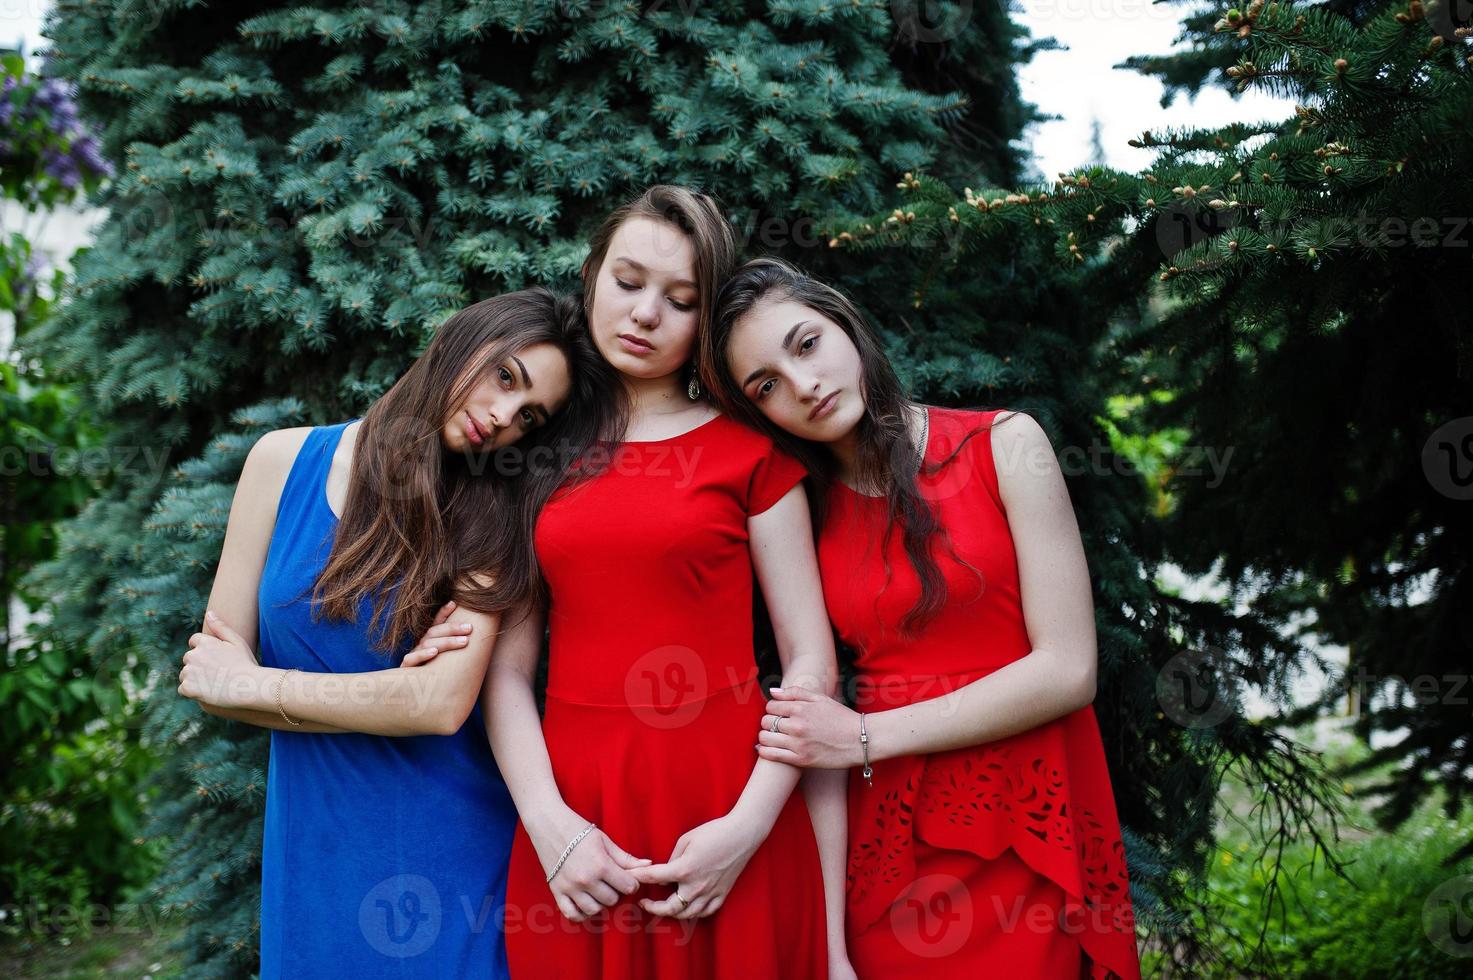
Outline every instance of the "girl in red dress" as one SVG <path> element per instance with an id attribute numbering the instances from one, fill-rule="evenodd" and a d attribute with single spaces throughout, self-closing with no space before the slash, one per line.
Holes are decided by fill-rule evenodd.
<path id="1" fill-rule="evenodd" d="M 859 977 L 1140 977 L 1125 856 L 1095 713 L 1096 640 L 1088 569 L 1065 485 L 1046 434 L 1027 414 L 926 407 L 906 399 L 873 330 L 845 297 L 780 260 L 760 259 L 739 269 L 720 292 L 705 371 L 720 403 L 810 463 L 820 508 L 818 548 L 825 605 L 839 636 L 856 652 L 856 706 L 786 686 L 775 691 L 759 729 L 760 757 L 803 767 L 850 770 L 847 952 Z"/>
<path id="2" fill-rule="evenodd" d="M 505 922 L 512 976 L 571 978 L 852 978 L 843 950 L 845 800 L 842 773 L 811 773 L 758 757 L 754 735 L 765 709 L 753 649 L 753 572 L 773 618 L 786 686 L 825 695 L 837 688 L 832 633 L 822 609 L 808 599 L 821 589 L 800 463 L 774 449 L 770 439 L 716 412 L 701 395 L 688 363 L 721 281 L 734 265 L 735 245 L 728 225 L 711 199 L 684 188 L 657 186 L 608 217 L 583 265 L 585 306 L 592 340 L 623 381 L 626 412 L 615 432 L 578 461 L 581 478 L 562 486 L 539 514 L 534 543 L 546 600 L 498 639 L 482 696 L 489 738 L 521 816 L 511 855 Z M 539 721 L 533 685 L 545 621 L 550 644 L 544 717 Z M 792 791 L 802 778 L 809 804 Z"/>

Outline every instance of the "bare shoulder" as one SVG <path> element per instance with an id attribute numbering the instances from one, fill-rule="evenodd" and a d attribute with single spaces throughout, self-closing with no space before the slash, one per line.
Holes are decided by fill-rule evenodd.
<path id="1" fill-rule="evenodd" d="M 1006 505 L 1027 497 L 1037 498 L 1063 482 L 1057 459 L 1047 432 L 1035 418 L 1025 412 L 1007 410 L 997 413 L 990 431 L 991 443 L 1000 492 Z"/>
<path id="2" fill-rule="evenodd" d="M 242 479 L 246 479 L 248 474 L 253 478 L 268 481 L 278 477 L 284 480 L 312 428 L 307 426 L 271 430 L 259 437 L 248 454 Z"/>

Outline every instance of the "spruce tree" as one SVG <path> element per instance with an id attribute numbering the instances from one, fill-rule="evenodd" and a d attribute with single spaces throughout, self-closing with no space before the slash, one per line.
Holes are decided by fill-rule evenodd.
<path id="1" fill-rule="evenodd" d="M 100 672 L 132 671 L 149 680 L 147 739 L 169 758 L 156 779 L 163 798 L 150 833 L 170 843 L 169 861 L 151 893 L 165 910 L 190 923 L 182 939 L 191 975 L 242 975 L 254 969 L 266 738 L 261 731 L 208 718 L 173 692 L 178 662 L 207 597 L 237 473 L 254 438 L 271 427 L 346 419 L 384 391 L 451 312 L 484 296 L 538 282 L 572 289 L 588 232 L 613 206 L 651 182 L 684 182 L 717 193 L 752 251 L 796 249 L 828 257 L 811 223 L 865 214 L 882 204 L 895 173 L 922 167 L 1007 181 L 1017 165 L 1016 130 L 1029 115 L 1016 97 L 1008 65 L 1026 54 L 1016 29 L 949 39 L 906 35 L 887 5 L 816 1 L 676 3 L 462 2 L 201 5 L 185 0 L 58 4 L 48 24 L 56 73 L 75 82 L 121 176 L 95 200 L 111 214 L 81 262 L 63 317 L 28 342 L 84 385 L 115 449 L 167 450 L 170 469 L 120 480 L 65 529 L 58 558 L 40 571 L 34 588 L 59 597 L 58 625 Z"/>
<path id="2" fill-rule="evenodd" d="M 903 250 L 926 256 L 905 338 L 919 361 L 914 376 L 948 385 L 988 377 L 1036 402 L 1066 445 L 1104 438 L 1125 457 L 1071 483 L 1097 585 L 1103 691 L 1120 700 L 1102 707 L 1123 821 L 1146 839 L 1131 853 L 1136 884 L 1164 883 L 1144 904 L 1167 958 L 1182 966 L 1223 955 L 1250 972 L 1265 969 L 1251 935 L 1241 951 L 1211 951 L 1194 944 L 1217 785 L 1232 767 L 1255 789 L 1268 864 L 1266 916 L 1280 893 L 1275 847 L 1297 832 L 1333 849 L 1337 808 L 1321 767 L 1285 730 L 1358 694 L 1357 732 L 1393 735 L 1358 770 L 1397 763 L 1377 791 L 1390 828 L 1440 786 L 1450 816 L 1461 811 L 1469 788 L 1467 695 L 1460 694 L 1473 622 L 1468 550 L 1473 453 L 1473 336 L 1468 313 L 1473 92 L 1466 2 L 1254 3 L 1238 8 L 1192 6 L 1184 54 L 1132 60 L 1174 88 L 1260 88 L 1297 101 L 1292 119 L 1211 128 L 1150 129 L 1132 143 L 1157 150 L 1155 162 L 1139 175 L 1092 166 L 1037 186 L 954 188 L 926 174 L 906 175 L 887 210 L 832 227 L 834 250 L 868 257 Z M 1317 705 L 1290 710 L 1312 640 L 1347 645 L 1351 661 L 1327 692 Z M 1148 578 L 1163 560 L 1196 575 L 1216 571 L 1230 589 L 1228 602 L 1187 601 Z M 1046 358 L 1027 362 L 1026 378 L 971 368 L 961 350 L 1035 350 L 1047 337 Z M 950 291 L 966 276 L 990 278 L 1001 287 L 994 303 L 958 320 Z M 1167 689 L 1186 655 L 1203 697 L 1185 717 Z M 1238 692 L 1250 687 L 1286 709 L 1280 716 L 1253 724 L 1236 709 Z M 925 346 L 940 337 L 959 342 L 953 373 L 927 375 L 940 362 Z M 1059 412 L 1042 395 L 1062 390 L 1072 397 Z M 1172 913 L 1152 918 L 1158 896 Z"/>

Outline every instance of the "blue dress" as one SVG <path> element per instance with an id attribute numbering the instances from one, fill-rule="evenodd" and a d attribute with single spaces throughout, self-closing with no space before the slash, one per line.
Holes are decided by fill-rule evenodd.
<path id="1" fill-rule="evenodd" d="M 516 817 L 513 801 L 490 752 L 479 704 L 454 736 L 391 737 L 356 733 L 330 734 L 272 730 L 263 846 L 260 945 L 260 978 L 507 978 L 502 918 L 507 870 Z M 367 637 L 368 605 L 363 607 L 355 624 L 311 619 L 310 591 L 328 556 L 338 520 L 326 501 L 326 475 L 347 422 L 311 429 L 283 488 L 259 592 L 259 645 L 262 664 L 314 672 L 367 672 L 397 665 L 412 644 L 406 643 L 390 655 L 372 649 Z"/>

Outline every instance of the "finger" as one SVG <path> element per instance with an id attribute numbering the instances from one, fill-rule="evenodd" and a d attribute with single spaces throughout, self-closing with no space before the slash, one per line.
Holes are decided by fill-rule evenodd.
<path id="1" fill-rule="evenodd" d="M 795 766 L 804 766 L 803 761 L 800 756 L 789 750 L 765 746 L 759 746 L 757 752 L 759 758 Z"/>
<path id="2" fill-rule="evenodd" d="M 190 636 L 187 642 L 189 647 L 194 648 L 209 638 L 206 634 L 200 633 L 195 633 Z"/>
<path id="3" fill-rule="evenodd" d="M 604 880 L 624 895 L 630 895 L 639 890 L 641 883 L 632 873 L 621 868 L 611 868 L 604 874 Z"/>
<path id="4" fill-rule="evenodd" d="M 817 692 L 798 686 L 789 687 L 773 687 L 768 689 L 773 699 L 785 701 L 814 701 L 819 699 Z"/>
<path id="5" fill-rule="evenodd" d="M 578 909 L 586 915 L 591 916 L 597 914 L 603 907 L 595 898 L 586 892 L 580 890 L 570 896 Z"/>
<path id="6" fill-rule="evenodd" d="M 436 647 L 421 647 L 411 651 L 406 655 L 401 663 L 402 667 L 411 667 L 420 665 L 433 659 L 440 653 Z"/>
<path id="7" fill-rule="evenodd" d="M 794 736 L 784 733 L 774 733 L 764 728 L 758 735 L 758 746 L 783 749 L 790 751 L 795 751 L 797 747 L 797 740 Z"/>
<path id="8" fill-rule="evenodd" d="M 223 618 L 213 611 L 206 611 L 206 622 L 216 636 L 228 642 L 248 646 L 243 639 Z"/>
<path id="9" fill-rule="evenodd" d="M 700 918 L 704 916 L 709 905 L 709 901 L 706 896 L 700 896 L 695 898 L 691 898 L 683 909 L 675 914 L 674 918 L 682 920 L 688 920 Z"/>
<path id="10" fill-rule="evenodd" d="M 650 914 L 667 917 L 674 917 L 681 911 L 681 902 L 674 898 L 673 892 L 668 898 L 661 900 L 642 899 L 640 903 L 642 908 Z"/>
<path id="11" fill-rule="evenodd" d="M 643 884 L 662 884 L 676 881 L 675 872 L 669 863 L 651 865 L 629 869 L 630 874 Z"/>
<path id="12" fill-rule="evenodd" d="M 603 906 L 607 907 L 615 905 L 619 901 L 620 893 L 604 881 L 599 881 L 592 884 L 588 890 L 589 894 Z"/>
<path id="13" fill-rule="evenodd" d="M 786 718 L 792 716 L 796 711 L 798 702 L 792 701 L 781 701 L 773 699 L 767 702 L 765 707 L 766 715 L 763 720 L 765 727 L 770 727 L 772 717 Z"/>
<path id="14" fill-rule="evenodd" d="M 441 637 L 463 639 L 471 633 L 473 628 L 470 624 L 462 623 L 450 624 L 446 623 L 435 626 L 428 630 L 422 638 L 421 642 L 433 638 Z"/>
<path id="15" fill-rule="evenodd" d="M 578 922 L 583 920 L 583 915 L 568 897 L 564 895 L 555 893 L 554 898 L 559 910 L 565 917 L 572 921 Z"/>
<path id="16" fill-rule="evenodd" d="M 441 651 L 439 646 L 431 644 L 415 648 L 411 653 L 417 654 L 421 657 L 421 661 L 434 658 Z M 410 655 L 406 654 L 406 658 Z"/>
<path id="17" fill-rule="evenodd" d="M 647 866 L 653 863 L 651 858 L 637 858 L 617 845 L 611 840 L 605 840 L 606 849 L 611 857 L 623 868 L 627 869 L 642 866 Z"/>
<path id="18" fill-rule="evenodd" d="M 452 600 L 446 602 L 437 612 L 433 620 L 433 625 L 437 626 L 445 623 L 456 608 L 456 603 Z"/>

